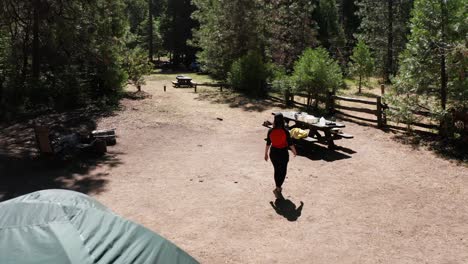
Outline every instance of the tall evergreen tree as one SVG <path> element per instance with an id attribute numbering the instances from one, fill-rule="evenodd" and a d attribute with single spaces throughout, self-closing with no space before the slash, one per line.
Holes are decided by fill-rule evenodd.
<path id="1" fill-rule="evenodd" d="M 123 0 L 110 1 L 98 0 L 91 1 L 81 0 L 73 1 L 39 0 L 30 1 L 22 0 L 6 0 L 0 2 L 0 19 L 1 45 L 6 45 L 0 53 L 1 76 L 2 82 L 2 100 L 0 104 L 13 111 L 27 104 L 33 106 L 37 104 L 41 104 L 59 108 L 72 107 L 86 102 L 90 99 L 105 98 L 115 98 L 125 82 L 127 76 L 123 63 L 123 54 L 126 48 L 126 36 L 128 32 L 128 22 L 125 10 L 127 2 Z"/>
<path id="2" fill-rule="evenodd" d="M 349 66 L 351 71 L 353 75 L 358 76 L 359 80 L 358 87 L 358 92 L 361 93 L 362 81 L 369 78 L 373 72 L 374 62 L 373 57 L 372 59 L 371 53 L 367 45 L 366 45 L 361 39 L 353 50 L 353 54 L 350 58 L 351 62 Z"/>
<path id="3" fill-rule="evenodd" d="M 360 31 L 357 37 L 367 42 L 375 56 L 377 66 L 380 71 L 383 78 L 386 82 L 390 82 L 390 77 L 395 74 L 398 68 L 398 56 L 404 48 L 407 41 L 406 36 L 409 32 L 408 23 L 413 2 L 413 0 L 387 0 L 383 1 L 365 0 L 358 0 L 357 4 L 359 8 L 358 14 L 361 19 Z"/>
<path id="4" fill-rule="evenodd" d="M 313 17 L 314 5 L 312 1 L 304 0 L 274 0 L 267 3 L 267 8 L 269 47 L 272 58 L 274 62 L 290 71 L 293 67 L 294 62 L 302 53 L 308 47 L 313 47 L 318 46 L 317 33 L 317 24 Z"/>
<path id="5" fill-rule="evenodd" d="M 343 30 L 345 38 L 345 46 L 343 52 L 345 59 L 348 60 L 353 48 L 356 44 L 356 39 L 354 35 L 358 30 L 360 24 L 360 20 L 357 14 L 358 8 L 356 4 L 357 0 L 337 0 L 339 15 L 339 21 Z"/>
<path id="6" fill-rule="evenodd" d="M 431 110 L 435 116 L 444 117 L 448 105 L 455 107 L 468 107 L 468 82 L 465 75 L 468 62 L 468 43 L 466 37 L 468 33 L 467 18 L 467 6 L 464 0 L 416 0 L 411 21 L 411 33 L 408 44 L 401 58 L 402 62 L 398 77 L 396 79 L 396 102 L 401 104 L 410 106 L 414 109 L 422 108 Z"/>
<path id="7" fill-rule="evenodd" d="M 318 23 L 318 35 L 321 45 L 327 49 L 337 58 L 342 62 L 344 62 L 343 50 L 345 43 L 344 31 L 340 23 L 339 24 L 338 8 L 336 0 L 318 0 L 317 7 L 315 10 L 314 15 Z"/>
<path id="8" fill-rule="evenodd" d="M 198 54 L 199 60 L 211 73 L 220 78 L 226 78 L 232 63 L 237 59 L 246 54 L 251 50 L 262 50 L 265 45 L 265 31 L 263 22 L 264 14 L 263 16 L 264 5 L 258 0 L 241 0 L 237 1 L 223 0 L 218 1 L 204 0 L 194 0 L 193 2 L 197 8 L 193 15 L 200 25 L 199 28 L 195 30 L 193 44 L 202 49 Z"/>
<path id="9" fill-rule="evenodd" d="M 160 28 L 163 40 L 164 48 L 170 53 L 172 62 L 175 64 L 183 63 L 188 64 L 195 59 L 196 49 L 190 45 L 189 40 L 192 39 L 192 31 L 197 25 L 196 21 L 192 18 L 192 14 L 195 10 L 195 6 L 193 5 L 191 0 L 164 0 L 163 8 L 161 15 L 161 23 Z"/>

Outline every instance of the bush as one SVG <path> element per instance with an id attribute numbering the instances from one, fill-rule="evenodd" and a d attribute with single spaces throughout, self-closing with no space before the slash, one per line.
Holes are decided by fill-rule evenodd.
<path id="1" fill-rule="evenodd" d="M 145 83 L 144 75 L 150 74 L 152 67 L 144 50 L 138 47 L 127 52 L 126 60 L 124 65 L 128 75 L 129 83 L 137 87 L 138 91 L 141 91 L 141 85 L 144 85 Z"/>
<path id="2" fill-rule="evenodd" d="M 234 90 L 236 90 L 252 96 L 264 96 L 266 93 L 266 84 L 269 73 L 268 64 L 264 62 L 262 56 L 258 52 L 250 51 L 249 53 L 243 56 L 237 60 L 232 64 L 230 72 L 228 74 L 228 82 Z"/>
<path id="3" fill-rule="evenodd" d="M 343 80 L 341 69 L 337 62 L 331 58 L 327 51 L 323 48 L 319 48 L 315 49 L 306 49 L 298 61 L 295 62 L 293 77 L 295 84 L 296 90 L 308 93 L 308 105 L 311 105 L 311 99 L 315 99 L 315 103 L 314 107 L 318 109 L 318 102 L 320 97 L 325 97 L 327 91 L 335 91 L 342 86 Z"/>
<path id="4" fill-rule="evenodd" d="M 282 69 L 275 69 L 272 74 L 273 75 L 272 86 L 272 91 L 280 93 L 283 95 L 286 102 L 290 102 L 292 93 L 294 89 L 294 84 L 295 86 L 294 80 L 291 76 L 287 75 L 285 71 Z"/>
<path id="5" fill-rule="evenodd" d="M 374 64 L 374 60 L 372 56 L 369 48 L 364 41 L 360 40 L 359 41 L 353 50 L 353 53 L 350 58 L 352 60 L 349 64 L 350 73 L 355 77 L 358 77 L 359 80 L 358 85 L 358 92 L 361 93 L 361 89 L 363 81 L 367 81 L 373 72 Z"/>

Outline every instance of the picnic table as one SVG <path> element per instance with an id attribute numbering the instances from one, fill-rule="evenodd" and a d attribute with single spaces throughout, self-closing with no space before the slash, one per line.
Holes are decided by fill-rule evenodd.
<path id="1" fill-rule="evenodd" d="M 176 81 L 172 81 L 173 86 L 178 88 L 179 87 L 196 87 L 196 83 L 192 82 L 192 78 L 187 76 L 177 76 L 176 79 Z"/>
<path id="2" fill-rule="evenodd" d="M 287 125 L 289 129 L 295 128 L 308 129 L 310 130 L 308 137 L 301 139 L 308 142 L 319 142 L 328 145 L 329 148 L 335 148 L 334 140 L 345 139 L 349 139 L 353 138 L 353 136 L 342 132 L 341 129 L 345 127 L 345 125 L 341 123 L 327 120 L 325 120 L 325 123 L 310 123 L 296 119 L 295 114 L 297 112 L 281 112 Z M 293 120 L 294 125 L 290 126 L 289 123 Z M 274 115 L 277 113 L 271 113 Z"/>

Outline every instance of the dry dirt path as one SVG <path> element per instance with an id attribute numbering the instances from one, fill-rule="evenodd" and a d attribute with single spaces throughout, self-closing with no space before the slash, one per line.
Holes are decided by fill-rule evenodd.
<path id="1" fill-rule="evenodd" d="M 392 140 L 392 135 L 376 129 L 347 123 L 346 132 L 354 135 L 355 139 L 338 141 L 343 151 L 330 152 L 318 145 L 308 157 L 300 156 L 291 159 L 284 190 L 288 202 L 279 206 L 290 207 L 284 218 L 274 210 L 272 164 L 263 160 L 265 129 L 260 124 L 266 119 L 270 119 L 272 109 L 250 104 L 235 105 L 240 100 L 230 97 L 219 98 L 217 93 L 195 93 L 190 89 L 175 89 L 170 86 L 164 94 L 161 81 L 151 81 L 143 89 L 154 96 L 150 99 L 138 101 L 124 100 L 125 110 L 100 121 L 99 127 L 116 127 L 118 135 L 118 144 L 111 149 L 120 161 L 112 166 L 98 166 L 89 173 L 99 175 L 107 181 L 104 190 L 93 195 L 117 213 L 144 225 L 171 240 L 203 263 L 460 263 L 468 263 L 468 169 L 437 157 L 428 151 L 413 149 Z M 293 210 L 303 202 L 302 210 Z"/>

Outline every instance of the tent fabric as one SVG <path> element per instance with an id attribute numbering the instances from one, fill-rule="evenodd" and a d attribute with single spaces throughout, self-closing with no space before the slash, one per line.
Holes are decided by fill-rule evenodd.
<path id="1" fill-rule="evenodd" d="M 187 264 L 198 263 L 197 261 L 172 243 L 157 234 L 142 226 L 122 218 L 89 196 L 77 192 L 64 190 L 45 190 L 32 193 L 0 203 L 0 264 L 47 263 L 100 264 L 105 263 L 166 263 Z"/>

